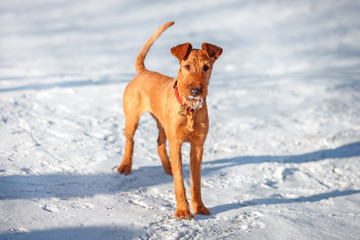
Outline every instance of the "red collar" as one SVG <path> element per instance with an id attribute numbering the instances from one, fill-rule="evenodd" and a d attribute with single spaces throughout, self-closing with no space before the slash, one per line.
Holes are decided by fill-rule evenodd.
<path id="1" fill-rule="evenodd" d="M 178 91 L 177 82 L 176 80 L 173 86 L 176 98 L 178 99 L 176 100 L 180 103 L 181 111 L 179 112 L 193 112 L 196 110 L 192 108 L 191 107 L 186 105 L 187 104 L 183 104 L 182 99 L 180 97 Z"/>

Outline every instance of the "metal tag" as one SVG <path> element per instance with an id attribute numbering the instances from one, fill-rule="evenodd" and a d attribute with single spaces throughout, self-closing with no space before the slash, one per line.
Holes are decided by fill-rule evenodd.
<path id="1" fill-rule="evenodd" d="M 178 111 L 178 114 L 184 116 L 188 115 L 187 114 L 187 113 L 184 109 L 184 107 L 182 103 L 180 106 L 180 111 Z"/>
<path id="2" fill-rule="evenodd" d="M 185 111 L 179 111 L 178 114 L 184 116 L 188 115 L 187 114 L 187 112 Z"/>

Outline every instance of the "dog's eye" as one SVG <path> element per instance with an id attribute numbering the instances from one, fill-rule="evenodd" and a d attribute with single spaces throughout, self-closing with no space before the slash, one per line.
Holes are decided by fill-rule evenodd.
<path id="1" fill-rule="evenodd" d="M 205 71 L 206 71 L 210 68 L 206 65 L 205 64 L 203 68 L 204 70 Z"/>
<path id="2" fill-rule="evenodd" d="M 190 70 L 190 65 L 188 64 L 184 66 L 186 67 L 185 68 L 188 70 Z"/>

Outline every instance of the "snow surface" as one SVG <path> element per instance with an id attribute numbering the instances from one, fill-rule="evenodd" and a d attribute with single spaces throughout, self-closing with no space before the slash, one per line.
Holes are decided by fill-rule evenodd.
<path id="1" fill-rule="evenodd" d="M 304 1 L 220 1 L 210 0 L 204 1 L 76 0 L 1 0 L 0 8 L 0 239 L 360 239 L 360 2 L 355 0 L 333 1 L 308 0 Z M 125 87 L 135 74 L 134 62 L 138 52 L 149 36 L 162 24 L 173 19 L 176 23 L 161 36 L 149 52 L 146 62 L 148 68 L 175 77 L 178 70 L 178 62 L 168 50 L 179 43 L 190 42 L 198 48 L 204 41 L 222 46 L 225 51 L 215 65 L 207 99 L 209 109 L 210 129 L 205 148 L 202 172 L 203 200 L 212 212 L 211 216 L 196 215 L 194 220 L 180 222 L 174 218 L 175 206 L 173 179 L 164 173 L 156 149 L 157 129 L 154 121 L 147 113 L 143 116 L 135 139 L 134 170 L 131 176 L 119 175 L 115 170 L 121 161 L 124 150 L 122 95 Z M 189 146 L 185 143 L 183 150 L 185 185 L 189 191 Z"/>

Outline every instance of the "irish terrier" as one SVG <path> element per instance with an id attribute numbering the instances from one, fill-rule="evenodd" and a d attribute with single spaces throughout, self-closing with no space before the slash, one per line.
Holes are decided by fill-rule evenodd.
<path id="1" fill-rule="evenodd" d="M 193 49 L 191 44 L 187 43 L 171 48 L 171 53 L 179 60 L 180 68 L 176 79 L 145 69 L 144 60 L 150 48 L 156 39 L 169 27 L 175 22 L 168 22 L 158 29 L 148 40 L 138 54 L 135 65 L 137 74 L 127 86 L 124 93 L 123 106 L 126 118 L 125 129 L 126 144 L 123 160 L 117 171 L 128 176 L 131 172 L 134 141 L 133 137 L 138 125 L 139 118 L 145 112 L 150 112 L 155 119 L 159 130 L 158 143 L 158 153 L 161 159 L 163 167 L 166 173 L 173 176 L 174 180 L 176 201 L 177 203 L 175 216 L 179 219 L 190 219 L 194 217 L 190 210 L 186 195 L 183 178 L 181 147 L 184 142 L 190 142 L 191 149 L 190 156 L 191 190 L 193 211 L 197 214 L 207 215 L 211 214 L 210 210 L 204 206 L 201 196 L 201 166 L 203 151 L 203 145 L 208 132 L 209 124 L 206 98 L 208 91 L 208 86 L 214 62 L 218 59 L 222 52 L 222 48 L 208 43 L 202 43 L 202 49 Z M 171 165 L 166 150 L 166 139 L 168 139 Z"/>

